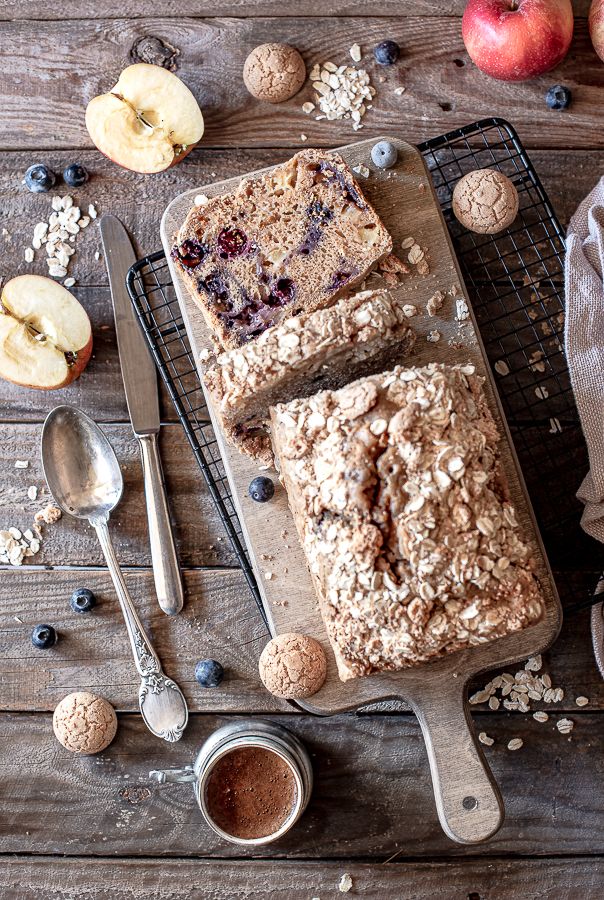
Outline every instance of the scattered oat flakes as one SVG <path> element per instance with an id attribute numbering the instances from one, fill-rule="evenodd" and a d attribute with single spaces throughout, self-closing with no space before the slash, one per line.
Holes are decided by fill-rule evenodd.
<path id="1" fill-rule="evenodd" d="M 303 142 L 307 141 L 308 139 L 307 135 L 303 133 L 301 133 L 300 136 L 300 140 Z"/>
<path id="2" fill-rule="evenodd" d="M 434 329 L 429 332 L 427 336 L 427 341 L 435 343 L 439 341 L 442 336 L 438 330 Z"/>
<path id="3" fill-rule="evenodd" d="M 269 581 L 273 579 L 274 577 L 274 573 L 270 571 L 266 571 L 264 574 L 265 580 Z"/>
<path id="4" fill-rule="evenodd" d="M 24 256 L 25 262 L 29 263 L 33 262 L 34 258 L 34 249 L 31 247 L 27 247 L 24 252 Z"/>
<path id="5" fill-rule="evenodd" d="M 37 499 L 38 489 L 35 485 L 31 485 L 28 489 L 27 491 L 27 495 L 30 500 L 34 501 Z"/>
<path id="6" fill-rule="evenodd" d="M 538 654 L 529 658 L 525 665 L 525 671 L 533 672 L 537 672 L 541 670 L 542 666 L 542 658 L 541 654 Z"/>
<path id="7" fill-rule="evenodd" d="M 413 237 L 409 237 L 404 239 L 401 243 L 401 247 L 404 249 L 409 249 L 415 245 L 415 240 Z"/>
<path id="8" fill-rule="evenodd" d="M 353 886 L 353 882 L 350 874 L 346 873 L 342 875 L 342 876 L 338 885 L 339 892 L 345 893 L 349 892 Z"/>
<path id="9" fill-rule="evenodd" d="M 507 364 L 504 360 L 499 360 L 495 362 L 494 367 L 495 370 L 499 375 L 504 376 L 508 375 L 510 370 Z"/>
<path id="10" fill-rule="evenodd" d="M 534 392 L 538 399 L 546 399 L 549 395 L 547 388 L 544 386 L 539 386 L 535 388 Z"/>
<path id="11" fill-rule="evenodd" d="M 362 56 L 361 49 L 358 43 L 354 43 L 350 48 L 349 52 L 351 57 L 353 61 L 357 63 L 361 60 Z"/>
<path id="12" fill-rule="evenodd" d="M 523 740 L 520 738 L 513 738 L 508 742 L 507 747 L 509 750 L 514 751 L 522 748 L 523 744 Z"/>
<path id="13" fill-rule="evenodd" d="M 549 714 L 544 711 L 539 710 L 533 713 L 533 717 L 536 721 L 540 723 L 546 723 L 549 719 Z"/>
<path id="14" fill-rule="evenodd" d="M 495 711 L 499 709 L 500 704 L 500 700 L 495 696 L 494 695 L 489 698 L 488 704 L 491 710 Z"/>
<path id="15" fill-rule="evenodd" d="M 406 88 L 404 86 L 400 86 L 396 88 L 395 87 L 394 93 L 395 95 L 400 96 L 405 92 Z"/>
<path id="16" fill-rule="evenodd" d="M 76 281 L 76 279 L 75 278 L 70 276 L 64 280 L 63 285 L 64 287 L 69 288 L 75 285 Z"/>
<path id="17" fill-rule="evenodd" d="M 583 707 L 589 704 L 589 699 L 584 696 L 580 696 L 575 699 L 575 704 L 579 707 Z"/>
<path id="18" fill-rule="evenodd" d="M 97 249 L 97 251 L 95 251 L 94 256 L 94 257 L 97 262 L 100 258 L 100 253 Z"/>
<path id="19" fill-rule="evenodd" d="M 15 460 L 14 467 L 17 469 L 27 469 L 29 466 L 29 461 L 25 460 L 21 460 L 17 459 L 19 460 Z"/>
<path id="20" fill-rule="evenodd" d="M 317 101 L 321 114 L 316 116 L 317 120 L 325 118 L 329 121 L 340 119 L 351 119 L 355 131 L 362 128 L 361 120 L 375 94 L 375 89 L 371 86 L 369 74 L 363 69 L 342 65 L 338 67 L 329 60 L 320 67 L 313 67 L 311 78 Z"/>
<path id="21" fill-rule="evenodd" d="M 564 718 L 557 721 L 556 726 L 557 730 L 562 734 L 569 734 L 573 730 L 574 726 L 574 722 L 568 718 Z"/>
<path id="22" fill-rule="evenodd" d="M 562 433 L 562 428 L 559 419 L 555 417 L 551 417 L 549 421 L 550 423 L 549 434 Z"/>
<path id="23" fill-rule="evenodd" d="M 480 732 L 478 736 L 479 741 L 483 744 L 487 746 L 492 746 L 494 743 L 494 739 L 488 735 L 484 732 Z"/>
<path id="24" fill-rule="evenodd" d="M 460 321 L 464 321 L 468 319 L 469 315 L 469 310 L 468 305 L 464 297 L 457 297 L 455 303 L 456 301 L 456 318 Z"/>
<path id="25" fill-rule="evenodd" d="M 367 166 L 361 165 L 357 165 L 359 166 L 353 167 L 353 171 L 357 174 L 361 175 L 361 176 L 366 178 L 370 176 L 370 171 Z"/>
<path id="26" fill-rule="evenodd" d="M 307 115 L 313 112 L 314 109 L 316 108 L 314 103 L 307 101 L 302 106 L 302 111 Z"/>

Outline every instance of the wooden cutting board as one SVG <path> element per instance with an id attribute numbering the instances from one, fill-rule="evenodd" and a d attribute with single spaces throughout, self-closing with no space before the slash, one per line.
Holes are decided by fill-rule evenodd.
<path id="1" fill-rule="evenodd" d="M 370 177 L 356 176 L 392 235 L 396 254 L 407 260 L 400 243 L 412 236 L 425 252 L 430 274 L 418 274 L 416 265 L 394 292 L 401 302 L 416 305 L 419 314 L 409 320 L 418 337 L 408 364 L 473 362 L 479 373 L 485 375 L 488 400 L 502 434 L 501 453 L 511 492 L 525 535 L 532 537 L 537 548 L 537 572 L 547 601 L 544 620 L 518 634 L 408 670 L 341 683 L 283 487 L 271 471 L 278 488 L 271 503 L 257 504 L 248 497 L 248 485 L 260 468 L 227 444 L 209 403 L 210 413 L 273 635 L 294 630 L 312 635 L 324 646 L 329 664 L 324 688 L 300 706 L 317 714 L 333 714 L 391 698 L 403 698 L 411 705 L 420 722 L 428 750 L 439 816 L 445 832 L 457 842 L 473 843 L 485 840 L 497 831 L 503 820 L 503 802 L 473 732 L 466 696 L 468 681 L 478 672 L 524 659 L 547 648 L 555 639 L 561 623 L 560 605 L 473 315 L 460 322 L 456 317 L 456 305 L 450 293 L 467 298 L 450 238 L 419 150 L 403 141 L 395 141 L 399 153 L 396 167 L 386 171 L 376 169 L 369 158 L 373 140 L 360 142 L 337 149 L 353 168 L 361 165 L 370 169 Z M 162 219 L 162 238 L 193 352 L 198 361 L 201 350 L 212 347 L 204 319 L 169 256 L 174 238 L 199 192 L 211 197 L 235 189 L 240 177 L 186 191 L 170 203 Z M 441 311 L 429 317 L 425 305 L 437 290 L 449 292 Z M 427 341 L 429 332 L 438 332 L 438 341 Z M 368 286 L 381 280 L 372 275 Z"/>

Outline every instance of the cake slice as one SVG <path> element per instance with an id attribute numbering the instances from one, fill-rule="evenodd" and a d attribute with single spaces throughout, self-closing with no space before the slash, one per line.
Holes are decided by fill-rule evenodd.
<path id="1" fill-rule="evenodd" d="M 203 377 L 214 408 L 220 417 L 226 438 L 249 456 L 271 459 L 267 428 L 270 406 L 328 388 L 336 388 L 361 375 L 383 370 L 404 359 L 413 344 L 414 337 L 400 303 L 385 290 L 361 292 L 338 301 L 332 307 L 292 317 L 266 331 L 256 340 L 240 348 L 223 352 Z"/>
<path id="2" fill-rule="evenodd" d="M 291 160 L 256 178 L 243 179 L 236 191 L 213 198 L 201 207 L 195 205 L 185 220 L 171 254 L 184 276 L 220 348 L 233 348 L 242 345 L 286 317 L 324 307 L 362 281 L 371 269 L 391 251 L 392 240 L 377 214 L 364 197 L 350 169 L 338 154 L 310 149 L 297 153 Z"/>
<path id="3" fill-rule="evenodd" d="M 288 497 L 319 599 L 320 607 L 342 680 L 378 672 L 398 670 L 514 633 L 540 620 L 545 604 L 534 570 L 533 548 L 525 538 L 510 497 L 498 450 L 499 434 L 474 367 L 431 364 L 424 368 L 403 368 L 361 379 L 338 391 L 327 391 L 279 406 L 271 411 L 273 443 Z"/>

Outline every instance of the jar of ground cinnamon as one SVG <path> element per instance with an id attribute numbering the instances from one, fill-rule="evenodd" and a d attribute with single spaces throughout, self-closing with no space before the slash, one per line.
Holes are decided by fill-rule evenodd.
<path id="1" fill-rule="evenodd" d="M 274 723 L 253 720 L 236 722 L 225 726 L 211 735 L 202 747 L 193 767 L 150 773 L 160 781 L 192 781 L 198 803 L 208 824 L 222 838 L 235 844 L 258 845 L 276 841 L 293 826 L 306 807 L 312 790 L 312 769 L 308 753 L 297 737 L 286 729 Z"/>

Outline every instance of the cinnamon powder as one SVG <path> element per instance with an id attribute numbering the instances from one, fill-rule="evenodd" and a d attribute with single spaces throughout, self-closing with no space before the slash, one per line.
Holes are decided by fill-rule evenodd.
<path id="1" fill-rule="evenodd" d="M 228 834 L 245 840 L 261 838 L 275 833 L 289 817 L 295 804 L 297 793 L 296 783 L 290 767 L 275 753 L 262 747 L 244 747 L 235 749 L 221 758 L 214 767 L 210 775 L 206 791 L 206 800 L 208 812 L 216 825 Z"/>

